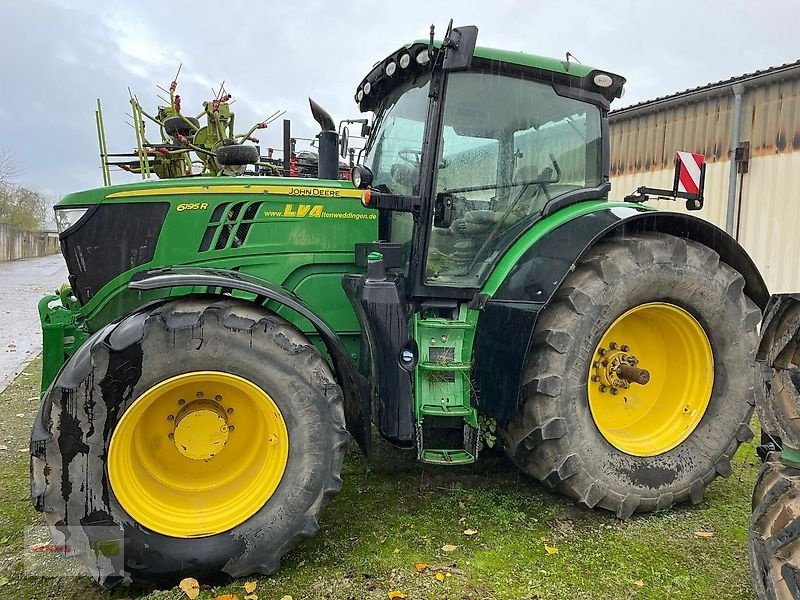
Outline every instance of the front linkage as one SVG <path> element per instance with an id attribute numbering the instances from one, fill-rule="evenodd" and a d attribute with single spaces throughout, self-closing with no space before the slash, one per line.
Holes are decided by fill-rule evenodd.
<path id="1" fill-rule="evenodd" d="M 46 295 L 38 302 L 38 310 L 42 329 L 43 351 L 43 359 L 41 385 L 41 394 L 45 393 L 63 365 L 85 341 L 89 337 L 89 333 L 85 326 L 78 301 L 72 294 L 72 289 L 65 285 L 60 288 L 56 294 Z"/>

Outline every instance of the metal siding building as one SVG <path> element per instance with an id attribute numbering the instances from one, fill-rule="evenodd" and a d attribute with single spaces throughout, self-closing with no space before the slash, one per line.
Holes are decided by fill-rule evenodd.
<path id="1" fill-rule="evenodd" d="M 799 61 L 624 108 L 610 113 L 612 200 L 621 200 L 641 185 L 672 189 L 675 151 L 684 150 L 704 154 L 707 162 L 704 209 L 693 213 L 727 230 L 738 239 L 757 264 L 771 292 L 800 291 L 800 65 Z M 749 144 L 749 156 L 745 173 L 736 172 L 734 189 L 730 190 L 731 148 Z M 683 202 L 660 201 L 650 203 L 662 209 L 684 211 Z M 738 145 L 734 144 L 736 105 L 735 91 L 740 94 Z M 735 162 L 732 168 L 742 170 Z"/>

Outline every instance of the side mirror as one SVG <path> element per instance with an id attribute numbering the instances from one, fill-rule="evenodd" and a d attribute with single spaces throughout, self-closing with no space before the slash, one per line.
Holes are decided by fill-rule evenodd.
<path id="1" fill-rule="evenodd" d="M 369 123 L 366 120 L 366 118 L 362 124 L 360 136 L 365 138 L 368 137 L 371 131 L 371 127 Z"/>
<path id="2" fill-rule="evenodd" d="M 347 126 L 344 126 L 339 136 L 339 150 L 341 158 L 346 158 L 349 146 L 349 130 Z"/>
<path id="3" fill-rule="evenodd" d="M 443 71 L 452 71 L 468 69 L 471 65 L 474 51 L 476 45 L 478 30 L 477 26 L 465 26 L 453 29 L 451 29 L 442 44 L 445 50 L 445 54 L 442 67 Z"/>

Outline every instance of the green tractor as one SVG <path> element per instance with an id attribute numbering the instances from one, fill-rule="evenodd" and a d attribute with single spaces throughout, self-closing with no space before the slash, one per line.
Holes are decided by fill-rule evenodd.
<path id="1" fill-rule="evenodd" d="M 272 574 L 289 548 L 316 532 L 324 507 L 341 487 L 340 470 L 350 435 L 369 456 L 373 432 L 429 464 L 462 465 L 477 461 L 484 426 L 499 433 L 503 448 L 524 473 L 584 506 L 609 510 L 622 519 L 685 502 L 699 503 L 714 477 L 728 475 L 737 446 L 752 437 L 749 423 L 754 404 L 756 330 L 769 294 L 747 253 L 721 230 L 689 214 L 654 211 L 641 203 L 650 194 L 685 199 L 689 208 L 702 207 L 702 190 L 687 191 L 677 170 L 674 190 L 641 189 L 626 202 L 610 203 L 608 107 L 623 92 L 623 77 L 572 62 L 476 46 L 476 27 L 449 28 L 442 41 L 424 40 L 405 45 L 375 65 L 357 88 L 355 99 L 362 112 L 374 111 L 374 122 L 351 182 L 338 181 L 337 133 L 331 117 L 318 106 L 320 179 L 214 176 L 156 180 L 89 190 L 67 196 L 55 207 L 70 285 L 39 303 L 44 337 L 43 399 L 31 438 L 31 496 L 57 539 L 79 549 L 96 579 L 109 588 L 127 582 L 172 584 L 183 576 Z M 121 553 L 97 553 L 117 539 Z"/>

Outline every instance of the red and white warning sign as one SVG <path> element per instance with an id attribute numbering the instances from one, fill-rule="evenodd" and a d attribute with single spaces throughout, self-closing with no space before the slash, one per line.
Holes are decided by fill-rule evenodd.
<path id="1" fill-rule="evenodd" d="M 676 152 L 676 159 L 679 163 L 678 191 L 693 194 L 700 194 L 701 178 L 702 169 L 705 159 L 705 155 L 681 151 Z"/>

